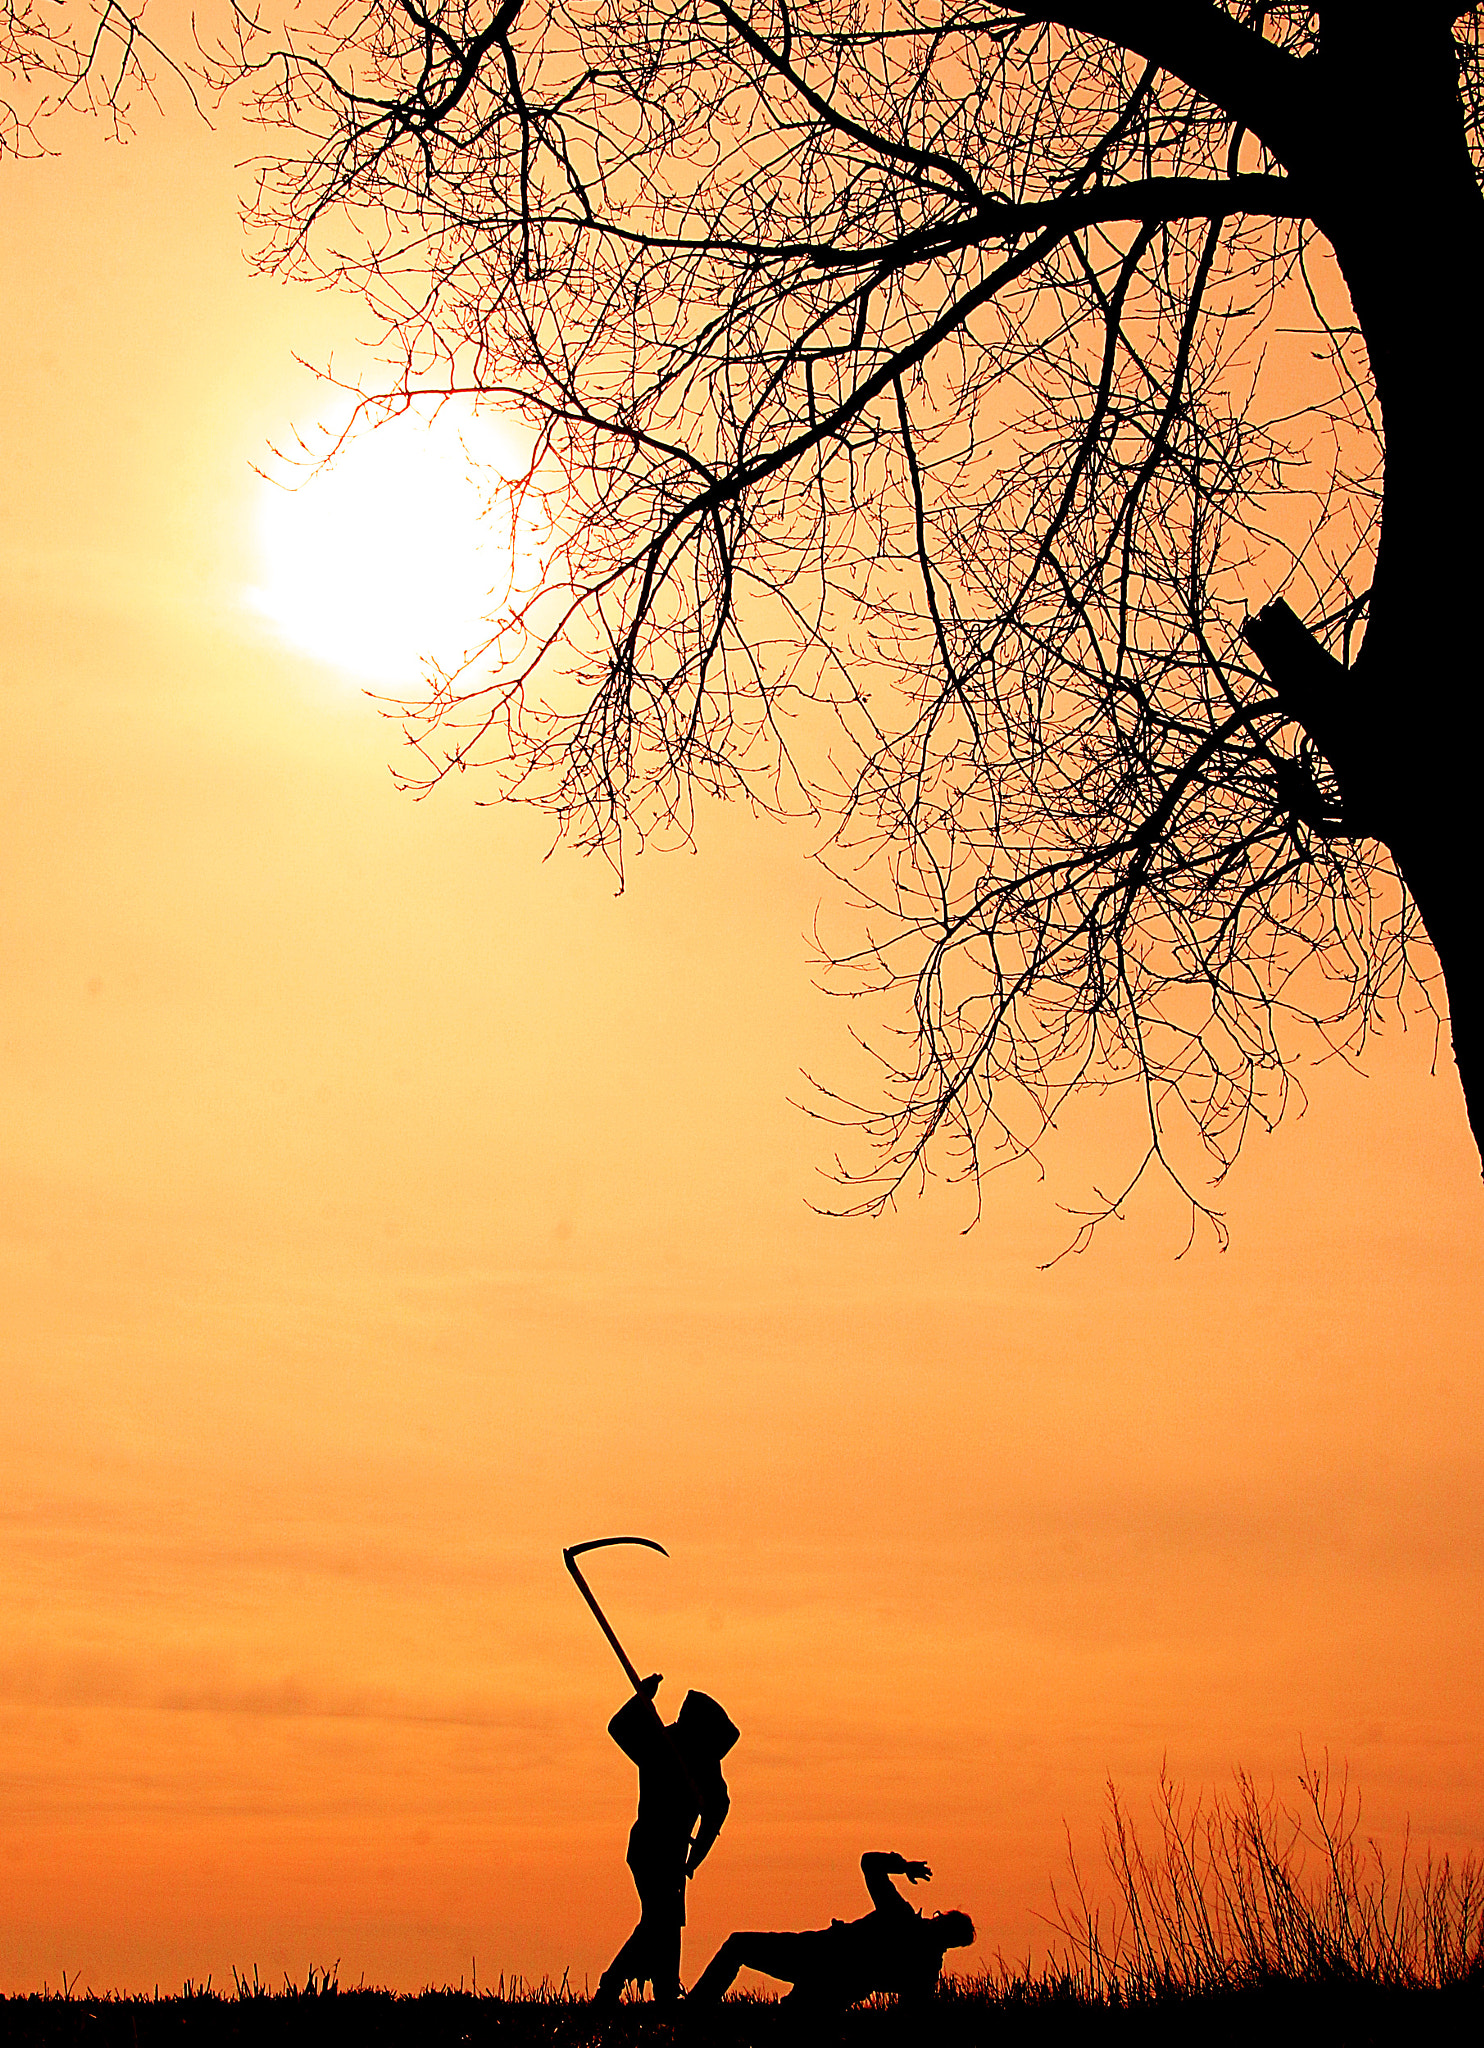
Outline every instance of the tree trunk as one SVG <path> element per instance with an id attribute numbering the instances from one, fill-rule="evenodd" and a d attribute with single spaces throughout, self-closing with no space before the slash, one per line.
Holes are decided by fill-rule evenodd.
<path id="1" fill-rule="evenodd" d="M 1381 838 L 1392 852 L 1440 958 L 1447 994 L 1454 1049 L 1476 1140 L 1484 1161 L 1484 1030 L 1478 970 L 1480 782 L 1484 772 L 1484 696 L 1477 594 L 1484 545 L 1484 399 L 1478 388 L 1478 266 L 1484 258 L 1484 232 L 1456 236 L 1431 252 L 1437 267 L 1413 289 L 1411 266 L 1386 264 L 1384 280 L 1353 276 L 1352 288 L 1381 397 L 1387 451 L 1382 526 L 1364 644 L 1351 672 L 1352 704 L 1337 769 L 1364 830 Z"/>
<path id="2" fill-rule="evenodd" d="M 1477 1145 L 1484 1162 L 1484 998 L 1478 993 L 1480 780 L 1484 775 L 1484 691 L 1476 594 L 1484 555 L 1484 399 L 1479 382 L 1484 203 L 1468 152 L 1450 27 L 1419 12 L 1334 9 L 1324 14 L 1324 116 L 1314 127 L 1312 152 L 1298 170 L 1316 193 L 1314 218 L 1332 243 L 1368 350 L 1385 432 L 1385 475 L 1381 529 L 1363 647 L 1311 734 L 1330 760 L 1359 830 L 1386 843 L 1418 908 L 1443 970 L 1455 1056 Z"/>
<path id="3" fill-rule="evenodd" d="M 1484 398 L 1477 385 L 1478 305 L 1471 279 L 1484 251 L 1482 236 L 1451 249 L 1450 278 L 1412 296 L 1393 272 L 1386 316 L 1361 318 L 1383 396 L 1387 462 L 1381 532 L 1364 643 L 1350 673 L 1345 733 L 1334 754 L 1337 774 L 1360 829 L 1386 843 L 1416 904 L 1442 965 L 1455 1053 L 1474 1134 L 1484 1162 L 1484 994 L 1479 973 L 1481 779 L 1484 775 L 1484 680 L 1477 593 L 1484 546 Z"/>

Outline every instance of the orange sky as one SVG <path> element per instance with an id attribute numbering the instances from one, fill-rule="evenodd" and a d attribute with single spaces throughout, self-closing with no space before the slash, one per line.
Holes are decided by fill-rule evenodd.
<path id="1" fill-rule="evenodd" d="M 863 1909 L 856 1858 L 876 1846 L 932 1861 L 931 1905 L 968 1907 L 990 1953 L 1038 1942 L 1067 1822 L 1091 1863 L 1106 1773 L 1142 1800 L 1164 1757 L 1188 1781 L 1293 1779 L 1301 1740 L 1349 1761 L 1375 1827 L 1454 1847 L 1484 1839 L 1480 1723 L 1484 1429 L 1477 1356 L 1484 1199 L 1451 1069 L 1432 1079 L 1425 1034 L 1392 1035 L 1366 1080 L 1326 1069 L 1307 1118 L 1251 1149 L 1226 1191 L 1234 1248 L 1176 1259 L 1182 1225 L 1161 1197 L 1048 1274 L 1037 1270 L 1105 1156 L 1073 1125 L 1048 1180 L 992 1179 L 978 1231 L 943 1190 L 877 1224 L 827 1222 L 807 1209 L 826 1136 L 788 1106 L 800 1068 L 849 1075 L 848 1014 L 811 990 L 805 939 L 819 885 L 794 835 L 727 814 L 708 820 L 700 854 L 639 862 L 625 898 L 523 816 L 474 809 L 466 783 L 419 807 L 390 788 L 394 734 L 339 676 L 283 648 L 241 598 L 257 577 L 253 459 L 321 402 L 290 353 L 350 346 L 354 309 L 248 278 L 233 223 L 235 133 L 208 134 L 175 106 L 122 152 L 77 123 L 57 160 L 0 174 L 6 389 L 0 543 L 4 942 L 0 1245 L 7 1383 L 0 1477 L 0 1987 L 148 1985 L 323 1964 L 400 1986 L 508 1971 L 594 1976 L 634 1917 L 622 1854 L 632 1773 L 602 1731 L 624 1685 L 560 1566 L 561 1544 L 627 1527 L 668 1542 L 674 1561 L 614 1557 L 593 1570 L 637 1659 L 720 1695 L 741 1727 L 728 1829 L 692 1893 L 687 1975 L 733 1923 L 813 1924 Z"/>

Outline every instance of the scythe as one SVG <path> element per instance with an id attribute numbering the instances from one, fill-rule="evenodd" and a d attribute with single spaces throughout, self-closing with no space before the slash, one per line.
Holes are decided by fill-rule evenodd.
<path id="1" fill-rule="evenodd" d="M 639 1536 L 616 1536 L 577 1544 L 563 1549 L 563 1561 L 621 1664 L 636 1694 L 642 1690 L 642 1681 L 593 1594 L 575 1560 L 580 1555 L 597 1549 L 622 1545 L 634 1545 L 649 1548 L 668 1558 L 668 1552 L 658 1542 Z"/>

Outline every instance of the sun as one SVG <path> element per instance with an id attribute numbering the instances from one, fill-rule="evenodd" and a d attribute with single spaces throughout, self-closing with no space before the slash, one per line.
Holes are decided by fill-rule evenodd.
<path id="1" fill-rule="evenodd" d="M 355 433 L 323 468 L 264 479 L 258 510 L 258 546 L 262 579 L 247 601 L 289 644 L 365 684 L 416 687 L 427 661 L 451 671 L 488 639 L 490 609 L 510 592 L 513 568 L 509 529 L 486 517 L 491 474 L 510 475 L 520 464 L 513 436 L 488 420 L 446 405 L 431 416 L 411 410 L 377 427 Z"/>

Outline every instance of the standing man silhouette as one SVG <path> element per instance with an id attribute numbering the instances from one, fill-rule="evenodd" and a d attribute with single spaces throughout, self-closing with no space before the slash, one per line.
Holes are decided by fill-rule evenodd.
<path id="1" fill-rule="evenodd" d="M 661 1676 L 649 1676 L 611 1720 L 608 1733 L 639 1769 L 639 1810 L 629 1837 L 627 1861 L 640 1897 L 640 1920 L 600 1980 L 595 2003 L 608 2007 L 616 2005 L 627 1982 L 651 1982 L 656 2003 L 673 2003 L 679 1995 L 680 1954 L 685 1912 L 685 1885 L 710 1851 L 731 1804 L 719 1763 L 739 1739 L 739 1732 L 717 1701 L 701 1692 L 688 1691 L 675 1722 L 665 1727 L 653 1702 Z"/>

